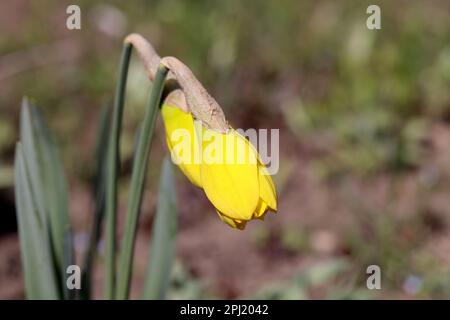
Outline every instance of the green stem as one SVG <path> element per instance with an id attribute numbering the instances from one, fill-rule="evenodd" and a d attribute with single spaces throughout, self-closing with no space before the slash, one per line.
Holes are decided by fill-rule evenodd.
<path id="1" fill-rule="evenodd" d="M 105 251 L 106 259 L 105 263 L 106 267 L 106 272 L 105 299 L 113 299 L 115 294 L 115 271 L 116 231 L 117 187 L 117 181 L 118 169 L 120 161 L 119 148 L 119 140 L 121 129 L 125 93 L 129 64 L 132 48 L 132 44 L 125 44 L 122 53 L 120 65 L 119 77 L 117 83 L 114 104 L 112 119 L 111 133 L 108 151 L 107 162 L 105 211 L 107 220 L 106 233 L 106 244 Z"/>
<path id="2" fill-rule="evenodd" d="M 109 107 L 105 105 L 101 111 L 99 129 L 97 136 L 95 156 L 95 174 L 92 185 L 92 191 L 95 201 L 95 206 L 93 219 L 91 227 L 88 248 L 85 252 L 83 261 L 84 265 L 82 269 L 81 284 L 80 299 L 85 300 L 90 300 L 92 284 L 92 271 L 93 267 L 99 240 L 101 235 L 101 229 L 104 218 L 105 206 L 105 193 L 106 186 L 105 184 L 107 155 L 110 127 Z"/>
<path id="3" fill-rule="evenodd" d="M 169 70 L 161 64 L 157 71 L 153 84 L 148 105 L 139 137 L 134 160 L 129 195 L 123 241 L 121 249 L 119 275 L 116 299 L 127 299 L 129 295 L 130 281 L 132 271 L 132 267 L 135 238 L 142 197 L 147 166 L 151 145 L 152 137 L 164 87 L 164 82 Z"/>

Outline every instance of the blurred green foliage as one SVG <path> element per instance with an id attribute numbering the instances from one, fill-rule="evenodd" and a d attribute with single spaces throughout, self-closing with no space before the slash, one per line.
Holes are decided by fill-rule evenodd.
<path id="1" fill-rule="evenodd" d="M 48 61 L 43 67 L 31 65 L 24 71 L 0 80 L 0 185 L 10 184 L 12 159 L 21 97 L 26 94 L 41 106 L 63 149 L 64 162 L 72 179 L 87 184 L 93 172 L 93 133 L 101 106 L 111 102 L 122 38 L 129 32 L 139 32 L 149 39 L 161 55 L 173 55 L 185 62 L 219 102 L 235 127 L 272 127 L 281 129 L 312 149 L 315 173 L 324 178 L 346 175 L 370 177 L 386 172 L 394 176 L 425 164 L 426 138 L 432 123 L 449 121 L 450 113 L 450 5 L 443 1 L 376 1 L 382 11 L 382 29 L 374 32 L 366 28 L 366 8 L 373 1 L 308 1 L 288 0 L 274 1 L 206 0 L 198 1 L 154 0 L 93 2 L 85 0 L 77 1 L 82 10 L 82 32 L 64 29 L 66 1 L 31 1 L 16 11 L 15 23 L 4 29 L 10 34 L 0 37 L 0 60 L 11 53 L 22 53 L 16 63 L 28 65 L 28 51 L 69 38 L 75 57 L 64 64 L 55 60 L 55 52 L 50 49 L 38 59 Z M 407 225 L 423 239 L 426 234 L 421 221 L 397 221 L 393 218 L 375 218 L 359 209 L 356 215 L 362 220 L 353 233 L 349 233 L 344 241 L 353 261 L 362 267 L 380 258 L 392 289 L 399 290 L 405 280 L 405 270 L 411 274 L 410 282 L 420 283 L 419 297 L 442 296 L 449 292 L 448 271 L 425 254 L 416 261 L 409 255 L 414 243 L 402 243 L 398 238 Z M 149 85 L 136 60 L 131 67 L 122 150 L 126 161 L 132 153 L 136 125 L 142 118 Z M 283 283 L 257 297 L 299 298 L 309 296 L 310 282 L 312 268 L 290 284 Z M 275 232 L 281 247 L 290 252 L 308 252 L 311 243 L 306 230 L 292 227 Z M 199 297 L 201 286 L 179 267 L 169 297 Z M 282 156 L 281 174 L 276 178 L 282 192 L 289 187 L 289 178 L 297 169 L 297 164 Z M 325 297 L 365 297 L 363 278 L 358 278 L 352 291 L 326 292 Z M 273 238 L 273 230 L 263 227 L 253 235 L 255 245 L 263 247 Z M 345 276 L 347 268 L 338 266 L 329 273 Z M 378 244 L 368 251 L 366 243 L 373 241 Z M 366 233 L 369 223 L 371 234 Z M 393 213 L 386 209 L 387 217 Z"/>

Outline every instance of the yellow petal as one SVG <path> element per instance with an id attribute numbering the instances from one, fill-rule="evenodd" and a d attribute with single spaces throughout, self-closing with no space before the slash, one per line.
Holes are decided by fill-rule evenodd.
<path id="1" fill-rule="evenodd" d="M 216 210 L 221 220 L 229 225 L 234 228 L 242 230 L 244 229 L 246 225 L 246 221 L 239 220 L 233 219 L 230 218 L 225 215 L 221 214 L 220 212 Z"/>
<path id="2" fill-rule="evenodd" d="M 266 203 L 262 200 L 260 200 L 258 205 L 254 213 L 254 216 L 252 217 L 257 218 L 263 220 L 264 216 L 267 211 L 268 208 L 267 203 Z"/>
<path id="3" fill-rule="evenodd" d="M 250 148 L 247 140 L 231 128 L 227 134 L 222 134 L 202 127 L 202 148 L 201 175 L 202 186 L 208 198 L 217 209 L 229 218 L 241 220 L 250 220 L 252 217 L 258 203 L 260 196 L 257 160 L 252 148 Z"/>
<path id="4" fill-rule="evenodd" d="M 183 111 L 176 107 L 164 104 L 161 111 L 165 126 L 166 134 L 166 140 L 173 160 L 192 183 L 201 188 L 200 169 L 199 160 L 200 158 L 198 140 L 195 136 L 194 123 L 192 115 Z"/>
<path id="5" fill-rule="evenodd" d="M 249 146 L 257 156 L 259 176 L 260 190 L 260 195 L 262 200 L 267 204 L 269 208 L 276 212 L 277 210 L 277 198 L 276 189 L 274 185 L 273 181 L 265 165 L 262 161 L 260 156 L 256 148 L 249 142 L 248 143 Z"/>
<path id="6" fill-rule="evenodd" d="M 272 180 L 271 176 L 269 175 L 268 174 L 267 170 L 263 164 L 259 164 L 258 167 L 259 174 L 260 196 L 261 198 L 272 210 L 277 211 L 277 197 L 275 187 Z"/>

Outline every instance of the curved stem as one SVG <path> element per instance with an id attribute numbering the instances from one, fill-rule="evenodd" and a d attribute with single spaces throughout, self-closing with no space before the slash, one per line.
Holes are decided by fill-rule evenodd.
<path id="1" fill-rule="evenodd" d="M 156 118 L 156 114 L 163 94 L 165 99 L 172 101 L 172 104 L 179 106 L 182 110 L 187 110 L 186 102 L 182 91 L 178 89 L 177 84 L 173 74 L 168 74 L 169 70 L 164 66 L 159 66 L 161 59 L 147 40 L 137 34 L 132 34 L 125 38 L 115 96 L 107 157 L 105 203 L 106 229 L 105 260 L 105 299 L 112 299 L 116 297 L 123 299 L 128 297 L 136 226 L 142 195 L 142 190 L 146 165 L 150 148 L 150 140 Z M 153 88 L 144 122 L 143 129 L 139 135 L 139 145 L 135 157 L 129 200 L 127 210 L 127 217 L 120 259 L 119 290 L 117 294 L 115 281 L 116 269 L 116 251 L 117 189 L 118 169 L 120 165 L 119 142 L 121 130 L 126 84 L 131 53 L 134 46 L 150 79 L 154 81 Z M 167 77 L 168 83 L 163 85 Z M 164 88 L 168 90 L 163 93 Z"/>
<path id="2" fill-rule="evenodd" d="M 156 52 L 152 45 L 143 37 L 139 34 L 133 33 L 127 36 L 124 40 L 124 44 L 131 44 L 136 51 L 144 67 L 145 72 L 151 81 L 154 81 L 156 74 L 161 58 Z"/>
<path id="3" fill-rule="evenodd" d="M 131 33 L 124 39 L 124 43 L 132 45 L 141 61 L 148 78 L 152 81 L 154 81 L 158 67 L 161 61 L 161 57 L 156 52 L 152 45 L 143 37 L 139 34 L 135 33 Z M 166 102 L 170 101 L 170 104 L 178 107 L 185 112 L 189 112 L 184 93 L 179 87 L 179 85 L 174 73 L 170 69 L 166 77 L 166 81 L 163 96 Z"/>
<path id="4" fill-rule="evenodd" d="M 127 299 L 129 295 L 130 281 L 135 240 L 137 225 L 140 209 L 147 166 L 151 145 L 151 141 L 160 104 L 168 69 L 164 66 L 160 65 L 157 70 L 154 82 L 152 88 L 148 105 L 139 137 L 134 160 L 129 195 L 123 241 L 121 249 L 119 275 L 116 299 Z"/>
<path id="5" fill-rule="evenodd" d="M 108 151 L 107 162 L 105 211 L 107 224 L 106 229 L 106 243 L 105 252 L 106 258 L 105 265 L 106 269 L 105 276 L 106 277 L 105 294 L 105 299 L 113 299 L 115 294 L 115 265 L 116 237 L 117 181 L 117 173 L 120 161 L 119 148 L 119 139 L 121 131 L 122 118 L 126 85 L 130 58 L 132 49 L 132 44 L 126 43 L 123 48 L 118 81 L 117 82 L 112 119 L 111 133 Z"/>

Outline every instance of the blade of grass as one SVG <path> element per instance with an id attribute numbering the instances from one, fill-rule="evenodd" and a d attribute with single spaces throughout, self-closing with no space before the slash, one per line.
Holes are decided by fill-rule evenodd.
<path id="1" fill-rule="evenodd" d="M 161 101 L 161 97 L 163 92 L 165 79 L 169 70 L 161 64 L 156 74 L 152 87 L 149 101 L 144 118 L 136 152 L 134 159 L 126 217 L 124 236 L 121 249 L 119 274 L 117 292 L 117 299 L 127 299 L 129 295 L 129 291 L 136 230 L 141 203 L 144 183 L 154 128 Z"/>
<path id="2" fill-rule="evenodd" d="M 115 295 L 115 262 L 116 240 L 117 182 L 117 173 L 120 162 L 119 155 L 119 142 L 124 104 L 125 93 L 129 64 L 132 48 L 132 44 L 125 44 L 122 53 L 119 75 L 117 82 L 115 97 L 112 116 L 112 121 L 108 151 L 106 185 L 106 201 L 105 205 L 106 219 L 106 246 L 105 251 L 106 259 L 105 264 L 106 268 L 105 273 L 106 278 L 105 291 L 105 299 L 113 299 Z"/>
<path id="3" fill-rule="evenodd" d="M 95 210 L 90 233 L 88 248 L 85 253 L 83 271 L 81 283 L 82 285 L 81 298 L 86 300 L 90 299 L 91 293 L 91 288 L 92 268 L 95 254 L 101 234 L 101 225 L 104 217 L 105 201 L 105 181 L 106 169 L 105 165 L 107 157 L 107 153 L 109 126 L 109 122 L 108 107 L 104 106 L 101 111 L 99 129 L 98 131 L 95 156 L 96 165 L 95 166 L 95 175 L 93 181 L 93 192 L 95 200 Z"/>
<path id="4" fill-rule="evenodd" d="M 176 199 L 176 189 L 172 162 L 167 156 L 163 163 L 159 187 L 158 202 L 155 219 L 152 230 L 152 237 L 149 258 L 144 285 L 143 299 L 164 299 L 169 284 L 172 264 L 175 255 L 176 243 L 177 216 Z"/>
<path id="5" fill-rule="evenodd" d="M 43 221 L 39 218 L 40 214 L 37 211 L 36 196 L 32 190 L 32 185 L 29 177 L 30 173 L 24 160 L 25 156 L 20 142 L 16 145 L 15 162 L 15 193 L 16 201 L 20 243 L 26 295 L 30 299 L 59 299 L 60 297 L 52 261 L 52 256 L 49 236 Z"/>

